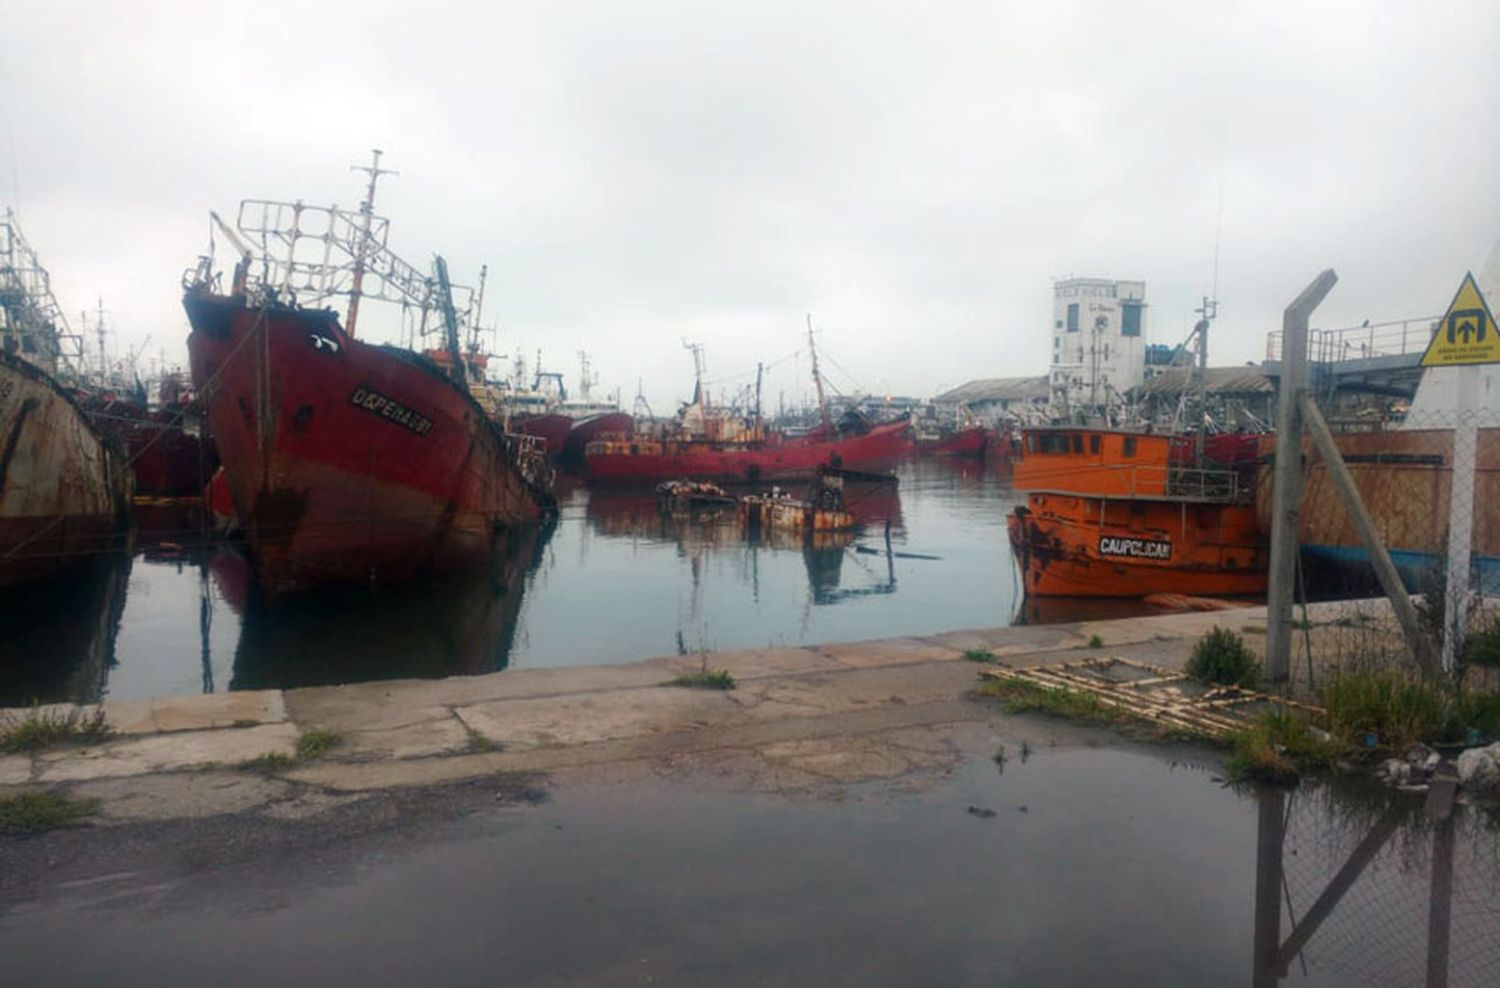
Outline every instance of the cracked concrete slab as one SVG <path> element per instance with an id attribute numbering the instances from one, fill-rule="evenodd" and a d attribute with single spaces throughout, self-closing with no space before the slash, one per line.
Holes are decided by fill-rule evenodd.
<path id="1" fill-rule="evenodd" d="M 98 799 L 101 803 L 100 816 L 107 821 L 135 821 L 206 817 L 250 809 L 287 796 L 293 788 L 288 783 L 256 773 L 241 771 L 208 771 L 100 779 L 77 784 L 69 791 L 74 797 Z"/>
<path id="2" fill-rule="evenodd" d="M 464 723 L 488 739 L 507 747 L 543 747 L 579 745 L 661 732 L 691 729 L 722 718 L 740 707 L 726 691 L 661 686 L 573 696 L 509 700 L 459 707 L 454 711 Z"/>
<path id="3" fill-rule="evenodd" d="M 45 751 L 36 755 L 37 780 L 43 782 L 64 782 L 175 771 L 212 765 L 234 765 L 271 753 L 293 755 L 298 731 L 290 723 L 214 730 L 191 731 L 127 738 L 81 748 L 67 747 Z"/>
<path id="4" fill-rule="evenodd" d="M 0 785 L 19 785 L 27 782 L 31 779 L 32 761 L 29 755 L 0 755 Z"/>
<path id="5" fill-rule="evenodd" d="M 961 651 L 932 641 L 915 638 L 892 638 L 880 640 L 819 646 L 817 651 L 847 667 L 860 669 L 899 664 L 920 663 L 961 659 Z"/>

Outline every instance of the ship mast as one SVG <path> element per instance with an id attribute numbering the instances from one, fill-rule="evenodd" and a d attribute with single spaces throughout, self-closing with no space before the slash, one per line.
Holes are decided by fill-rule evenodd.
<path id="1" fill-rule="evenodd" d="M 815 384 L 821 419 L 826 436 L 831 437 L 832 432 L 825 397 L 823 383 L 819 369 L 810 312 L 807 316 L 807 327 L 813 379 Z"/>
<path id="2" fill-rule="evenodd" d="M 353 165 L 350 170 L 366 172 L 369 176 L 369 182 L 365 197 L 360 206 L 361 226 L 361 240 L 355 256 L 351 295 L 344 329 L 350 337 L 354 337 L 364 275 L 366 267 L 366 257 L 373 216 L 373 206 L 378 178 L 385 174 L 399 174 L 393 170 L 382 169 L 379 163 L 383 152 L 379 149 L 372 149 L 372 164 L 368 166 Z"/>
<path id="3" fill-rule="evenodd" d="M 684 340 L 682 345 L 692 352 L 695 370 L 695 400 L 702 402 L 704 409 L 708 408 L 710 404 L 707 393 L 704 389 L 704 377 L 706 369 L 704 355 L 704 343 L 690 343 Z"/>
<path id="4" fill-rule="evenodd" d="M 1197 363 L 1195 369 L 1195 380 L 1198 403 L 1198 417 L 1195 446 L 1196 465 L 1199 469 L 1203 468 L 1205 445 L 1205 433 L 1207 424 L 1206 377 L 1209 329 L 1211 320 L 1216 316 L 1217 300 L 1204 296 L 1201 307 L 1196 311 L 1201 317 L 1195 328 L 1197 336 Z"/>

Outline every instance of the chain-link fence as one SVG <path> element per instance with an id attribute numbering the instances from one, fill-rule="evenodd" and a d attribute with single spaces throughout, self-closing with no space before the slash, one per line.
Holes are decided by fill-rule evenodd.
<path id="1" fill-rule="evenodd" d="M 1404 584 L 1419 591 L 1418 611 L 1424 631 L 1440 642 L 1451 636 L 1459 664 L 1500 666 L 1500 412 L 1489 409 L 1459 413 L 1455 380 L 1436 399 L 1402 412 L 1398 422 L 1373 421 L 1364 429 L 1356 415 L 1335 422 L 1336 440 L 1348 471 Z M 1352 518 L 1335 485 L 1333 473 L 1308 443 L 1304 451 L 1304 484 L 1299 531 L 1302 561 L 1300 597 L 1314 600 L 1378 594 L 1379 590 Z M 1356 658 L 1394 662 L 1411 654 L 1391 628 L 1374 629 L 1377 620 L 1357 621 L 1360 633 L 1347 634 L 1346 649 Z M 1468 566 L 1452 549 L 1467 546 Z M 1455 592 L 1452 609 L 1446 601 L 1450 588 Z"/>
<path id="2" fill-rule="evenodd" d="M 1460 805 L 1446 820 L 1429 819 L 1420 798 L 1361 788 L 1306 785 L 1294 792 L 1262 794 L 1269 804 L 1261 815 L 1259 882 L 1279 884 L 1280 888 L 1258 888 L 1257 939 L 1259 984 L 1303 976 L 1315 980 L 1380 985 L 1492 986 L 1500 983 L 1500 817 L 1492 810 Z"/>

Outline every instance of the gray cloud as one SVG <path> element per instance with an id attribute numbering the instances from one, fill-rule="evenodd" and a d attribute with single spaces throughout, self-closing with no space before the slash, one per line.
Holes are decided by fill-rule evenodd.
<path id="1" fill-rule="evenodd" d="M 1216 218 L 1223 198 L 1218 362 L 1256 359 L 1283 306 L 1321 267 L 1336 266 L 1343 280 L 1318 317 L 1325 324 L 1429 314 L 1445 304 L 1464 269 L 1480 265 L 1497 235 L 1500 89 L 1482 69 L 1500 25 L 1494 5 L 920 4 L 771 3 L 740 7 L 700 3 L 347 5 L 39 4 L 0 0 L 0 202 L 14 199 L 70 310 L 103 296 L 124 338 L 183 354 L 177 279 L 207 241 L 206 213 L 252 196 L 356 204 L 359 184 L 347 167 L 378 145 L 401 173 L 380 191 L 398 249 L 417 262 L 440 250 L 463 278 L 487 263 L 501 350 L 545 351 L 549 363 L 571 371 L 578 348 L 591 350 L 605 383 L 632 392 L 639 377 L 659 409 L 691 386 L 682 337 L 706 341 L 713 377 L 741 376 L 799 346 L 804 312 L 814 312 L 823 344 L 855 380 L 870 388 L 920 394 L 974 376 L 1041 372 L 1049 355 L 1050 278 L 1071 273 L 1146 279 L 1153 339 L 1175 343 L 1213 279 Z M 804 389 L 805 361 L 775 368 L 770 393 Z"/>

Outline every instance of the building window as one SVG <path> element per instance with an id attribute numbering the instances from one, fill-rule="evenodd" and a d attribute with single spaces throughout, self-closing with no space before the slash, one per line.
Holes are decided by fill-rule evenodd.
<path id="1" fill-rule="evenodd" d="M 1134 457 L 1136 454 L 1136 438 L 1132 436 L 1124 437 L 1124 444 L 1123 455 L 1127 457 Z"/>
<path id="2" fill-rule="evenodd" d="M 1141 336 L 1141 303 L 1134 301 L 1125 301 L 1122 305 L 1121 323 L 1122 327 L 1121 332 L 1122 336 L 1137 337 Z"/>
<path id="3" fill-rule="evenodd" d="M 1069 332 L 1077 332 L 1079 328 L 1079 303 L 1071 303 L 1067 306 L 1066 329 Z"/>
<path id="4" fill-rule="evenodd" d="M 1100 451 L 1100 437 L 1096 434 L 1090 436 L 1090 453 L 1097 455 Z"/>
<path id="5" fill-rule="evenodd" d="M 1076 454 L 1081 454 L 1083 450 L 1082 436 L 1078 434 L 1073 434 L 1071 438 L 1072 440 L 1072 451 Z"/>
<path id="6" fill-rule="evenodd" d="M 1063 324 L 1062 320 L 1055 320 L 1055 329 L 1063 329 Z"/>

